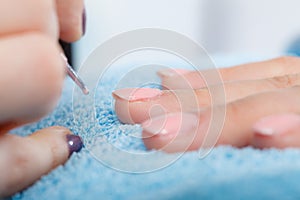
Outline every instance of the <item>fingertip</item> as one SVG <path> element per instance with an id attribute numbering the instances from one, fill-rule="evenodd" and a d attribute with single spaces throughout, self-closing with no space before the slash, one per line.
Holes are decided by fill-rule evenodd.
<path id="1" fill-rule="evenodd" d="M 59 18 L 60 32 L 60 37 L 63 41 L 68 42 L 73 42 L 78 40 L 85 34 L 86 28 L 86 12 L 83 0 L 76 1 L 68 0 L 57 0 L 57 13 Z"/>
<path id="2" fill-rule="evenodd" d="M 52 153 L 51 157 L 53 158 L 53 162 L 56 163 L 53 167 L 58 166 L 56 165 L 63 164 L 74 152 L 78 152 L 82 149 L 83 145 L 83 142 L 80 136 L 76 135 L 75 135 L 67 128 L 59 126 L 55 126 L 47 128 L 38 131 L 31 135 L 30 138 L 37 140 L 39 143 L 43 143 L 45 148 L 53 149 L 57 149 L 54 151 L 50 152 Z"/>
<path id="3" fill-rule="evenodd" d="M 252 146 L 259 148 L 279 148 L 296 147 L 300 147 L 300 116 L 295 114 L 281 114 L 279 115 L 274 115 L 265 117 L 256 122 L 253 127 L 253 133 Z"/>
<path id="4" fill-rule="evenodd" d="M 66 139 L 68 144 L 69 154 L 69 158 L 74 152 L 78 152 L 84 147 L 83 142 L 80 136 L 71 134 L 67 134 L 66 137 Z"/>
<path id="5" fill-rule="evenodd" d="M 169 114 L 158 116 L 150 119 L 142 123 L 143 133 L 143 141 L 145 145 L 148 149 L 152 149 L 161 150 L 171 153 L 183 151 L 188 150 L 195 150 L 200 144 L 200 135 L 197 131 L 199 123 L 199 118 L 197 115 L 190 113 L 169 113 Z"/>
<path id="6" fill-rule="evenodd" d="M 115 111 L 120 121 L 124 123 L 140 123 L 148 118 L 149 118 L 149 112 L 151 112 L 151 107 L 149 107 L 152 101 L 156 100 L 154 99 L 159 99 L 163 93 L 162 91 L 158 89 L 148 88 L 123 88 L 125 89 L 120 89 L 113 92 L 113 96 L 115 100 Z"/>
<path id="7" fill-rule="evenodd" d="M 0 173 L 0 197 L 10 195 L 29 186 L 39 179 L 41 176 L 46 174 L 56 167 L 65 163 L 73 152 L 77 152 L 83 147 L 83 143 L 80 137 L 73 135 L 69 129 L 62 127 L 55 126 L 40 130 L 27 137 L 21 137 L 10 134 L 1 135 L 0 146 L 0 157 L 2 162 L 0 162 L 0 170 L 6 173 Z"/>
<path id="8" fill-rule="evenodd" d="M 8 37 L 0 41 L 1 61 L 1 68 L 2 72 L 0 90 L 3 94 L 1 97 L 0 114 L 0 123 L 11 123 L 11 120 L 18 124 L 31 122 L 36 120 L 48 113 L 55 107 L 59 98 L 60 97 L 65 76 L 65 71 L 64 64 L 60 56 L 60 51 L 57 43 L 53 42 L 53 39 L 46 35 L 36 32 L 30 32 Z M 16 59 L 14 55 L 21 55 Z M 31 46 L 29 51 L 27 47 Z"/>

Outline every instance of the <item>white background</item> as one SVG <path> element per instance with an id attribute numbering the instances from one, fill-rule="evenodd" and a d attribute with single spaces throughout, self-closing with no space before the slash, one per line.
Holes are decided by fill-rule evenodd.
<path id="1" fill-rule="evenodd" d="M 87 20 L 87 31 L 85 37 L 75 44 L 75 66 L 79 67 L 89 53 L 100 44 L 114 35 L 127 31 L 145 27 L 153 27 L 173 30 L 183 34 L 198 42 L 211 54 L 221 53 L 263 55 L 276 55 L 284 52 L 287 48 L 296 38 L 300 37 L 300 0 L 188 0 L 86 0 Z"/>

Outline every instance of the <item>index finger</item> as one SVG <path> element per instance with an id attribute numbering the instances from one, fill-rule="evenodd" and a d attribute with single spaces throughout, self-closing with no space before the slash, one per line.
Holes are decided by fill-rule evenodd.
<path id="1" fill-rule="evenodd" d="M 57 13 L 59 21 L 60 31 L 60 37 L 63 41 L 68 42 L 72 42 L 77 40 L 84 34 L 85 30 L 85 14 L 84 1 L 82 0 L 56 0 Z"/>

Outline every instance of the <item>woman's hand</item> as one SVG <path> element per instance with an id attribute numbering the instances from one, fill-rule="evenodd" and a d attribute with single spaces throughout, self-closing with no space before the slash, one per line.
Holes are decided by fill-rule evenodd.
<path id="1" fill-rule="evenodd" d="M 252 145 L 259 148 L 272 147 L 282 148 L 287 147 L 300 147 L 300 116 L 296 114 L 300 113 L 300 59 L 293 57 L 283 57 L 267 61 L 220 69 L 220 73 L 223 80 L 226 97 L 226 116 L 224 125 L 217 143 L 241 147 Z M 129 123 L 142 123 L 143 129 L 143 136 L 145 144 L 149 149 L 161 149 L 168 152 L 175 152 L 187 150 L 196 150 L 200 147 L 209 128 L 211 117 L 211 106 L 219 106 L 212 105 L 209 92 L 199 72 L 195 72 L 183 70 L 165 70 L 158 73 L 162 80 L 162 85 L 168 90 L 146 89 L 123 89 L 115 91 L 113 95 L 116 100 L 115 107 L 117 115 L 122 122 Z"/>
<path id="2" fill-rule="evenodd" d="M 72 135 L 68 129 L 60 127 L 53 127 L 41 130 L 28 137 L 24 138 L 13 135 L 7 134 L 9 130 L 17 126 L 34 121 L 48 113 L 55 105 L 60 95 L 63 82 L 65 75 L 65 67 L 60 55 L 61 50 L 58 44 L 58 39 L 60 38 L 65 41 L 70 42 L 79 39 L 84 32 L 85 17 L 83 0 L 44 0 L 40 1 L 32 0 L 2 0 L 0 8 L 0 93 L 0 182 L 0 197 L 12 194 L 30 185 L 41 176 L 60 164 L 64 163 L 72 152 L 80 150 L 82 143 L 81 139 L 77 136 Z"/>

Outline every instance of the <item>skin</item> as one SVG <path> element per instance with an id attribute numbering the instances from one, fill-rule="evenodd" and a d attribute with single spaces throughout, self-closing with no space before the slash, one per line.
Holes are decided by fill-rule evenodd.
<path id="1" fill-rule="evenodd" d="M 83 0 L 47 0 L 43 1 L 29 0 L 18 1 L 14 0 L 3 0 L 0 9 L 0 58 L 1 62 L 0 77 L 0 90 L 2 95 L 0 105 L 0 170 L 7 173 L 0 173 L 0 197 L 10 195 L 29 186 L 49 171 L 67 160 L 69 153 L 65 139 L 66 134 L 70 134 L 69 130 L 62 127 L 52 127 L 38 131 L 27 137 L 22 138 L 14 135 L 7 134 L 9 130 L 23 124 L 33 122 L 48 113 L 55 105 L 61 91 L 62 82 L 65 75 L 63 63 L 59 55 L 61 51 L 57 43 L 59 38 L 65 41 L 70 42 L 77 40 L 82 34 L 82 24 Z M 274 136 L 265 137 L 258 133 L 263 125 L 271 120 L 267 118 L 261 122 L 262 117 L 277 114 L 271 121 L 271 125 L 278 120 L 282 120 L 281 113 L 299 112 L 299 106 L 297 102 L 300 87 L 290 87 L 297 85 L 297 76 L 289 75 L 299 73 L 299 59 L 283 57 L 278 59 L 220 70 L 222 77 L 225 81 L 225 87 L 228 104 L 225 125 L 220 138 L 217 144 L 229 144 L 241 147 L 247 145 L 251 145 L 261 148 L 274 146 L 280 148 L 300 144 L 298 134 L 299 126 L 295 126 Z M 197 73 L 191 72 L 184 77 L 193 88 L 188 88 L 188 95 L 196 93 L 196 99 L 204 99 L 202 103 L 193 105 L 192 110 L 199 108 L 189 119 L 198 119 L 201 114 L 201 121 L 194 120 L 198 128 L 190 134 L 173 134 L 174 130 L 170 130 L 168 135 L 158 134 L 154 136 L 149 127 L 149 119 L 156 121 L 161 119 L 157 112 L 141 120 L 137 115 L 143 116 L 147 110 L 137 109 L 137 104 L 116 97 L 116 109 L 118 114 L 121 109 L 128 108 L 130 116 L 122 116 L 121 121 L 136 123 L 143 121 L 145 143 L 148 148 L 162 149 L 169 152 L 183 151 L 184 149 L 193 150 L 199 147 L 208 124 L 210 115 L 210 107 L 207 90 L 201 82 Z M 163 85 L 173 89 L 187 89 L 180 76 L 171 78 L 162 77 Z M 158 100 L 157 105 L 174 105 L 172 91 L 167 103 L 162 99 Z M 176 112 L 175 116 L 186 110 L 171 107 L 166 109 L 167 114 Z M 186 130 L 196 127 L 190 125 L 188 120 Z M 187 99 L 184 93 L 176 91 L 183 98 Z M 253 111 L 249 113 L 245 108 L 253 107 Z M 152 103 L 150 102 L 140 101 L 140 105 Z M 184 102 L 188 110 L 189 102 Z M 245 88 L 241 94 L 240 90 L 241 87 Z M 172 141 L 168 147 L 163 147 Z M 175 129 L 181 127 L 176 125 Z M 228 83 L 233 81 L 237 83 Z"/>
<path id="2" fill-rule="evenodd" d="M 299 114 L 300 108 L 299 100 L 300 96 L 299 71 L 300 59 L 295 57 L 282 57 L 266 61 L 225 68 L 219 70 L 221 76 L 224 81 L 224 86 L 226 97 L 226 111 L 225 122 L 219 138 L 216 142 L 217 145 L 232 145 L 238 147 L 242 147 L 251 145 L 260 148 L 278 147 L 276 148 L 296 147 L 300 147 L 300 134 L 294 134 L 300 131 L 300 127 L 297 120 L 293 120 L 291 128 L 287 129 L 285 126 L 278 128 L 283 120 L 292 121 L 282 117 L 282 115 L 293 114 L 300 120 Z M 217 107 L 221 105 L 211 105 L 209 91 L 199 73 L 191 71 L 170 76 L 166 76 L 158 71 L 158 74 L 162 80 L 163 86 L 168 89 L 162 91 L 161 95 L 144 100 L 137 100 L 131 101 L 118 95 L 118 91 L 114 91 L 115 105 L 116 113 L 121 121 L 127 123 L 141 123 L 143 128 L 144 143 L 148 149 L 158 149 L 170 152 L 176 152 L 188 150 L 197 150 L 201 145 L 207 132 L 210 123 L 212 106 Z M 192 113 L 198 120 L 185 120 L 185 113 Z M 267 130 L 280 133 L 265 135 L 261 134 Z M 134 94 L 135 89 L 127 89 L 130 93 Z M 218 88 L 217 84 L 211 88 Z M 195 121 L 196 125 L 189 123 Z M 181 122 L 181 126 L 176 125 Z"/>
<path id="3" fill-rule="evenodd" d="M 82 14 L 84 9 L 83 0 L 47 0 L 43 1 L 29 0 L 18 1 L 16 0 L 5 0 L 1 1 L 0 12 L 0 59 L 1 63 L 0 74 L 0 89 L 1 93 L 0 110 L 0 171 L 6 173 L 0 173 L 0 197 L 10 195 L 32 184 L 42 176 L 57 166 L 64 163 L 68 159 L 69 151 L 65 136 L 71 132 L 67 129 L 62 127 L 52 127 L 38 131 L 30 136 L 22 138 L 18 136 L 7 134 L 9 130 L 18 126 L 35 121 L 43 116 L 53 109 L 60 95 L 65 73 L 64 64 L 60 56 L 61 49 L 58 44 L 58 39 L 60 38 L 68 42 L 78 40 L 82 34 Z"/>

